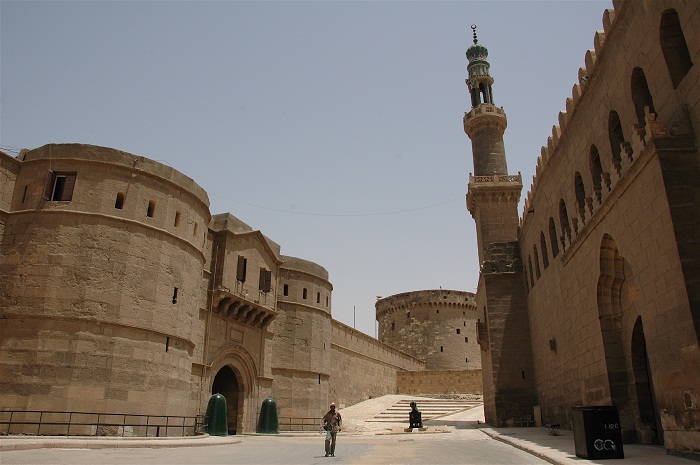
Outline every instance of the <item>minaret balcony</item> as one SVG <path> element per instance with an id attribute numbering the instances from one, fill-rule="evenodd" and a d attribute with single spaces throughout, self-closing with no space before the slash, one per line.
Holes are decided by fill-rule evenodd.
<path id="1" fill-rule="evenodd" d="M 473 213 L 477 206 L 479 200 L 485 200 L 502 202 L 502 201 L 518 203 L 522 189 L 522 180 L 521 173 L 514 175 L 504 174 L 497 174 L 486 176 L 474 176 L 470 173 L 467 196 L 466 197 L 468 210 Z"/>
<path id="2" fill-rule="evenodd" d="M 489 103 L 483 103 L 473 107 L 470 111 L 465 113 L 463 121 L 465 133 L 471 138 L 474 131 L 480 128 L 490 126 L 498 126 L 501 131 L 505 131 L 507 124 L 507 119 L 504 111 L 502 107 L 498 107 Z"/>

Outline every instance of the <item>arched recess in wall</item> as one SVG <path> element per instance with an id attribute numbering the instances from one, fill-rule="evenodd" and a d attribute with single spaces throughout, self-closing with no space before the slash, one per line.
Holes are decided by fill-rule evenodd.
<path id="1" fill-rule="evenodd" d="M 570 239 L 568 240 L 571 241 L 571 231 L 568 214 L 565 202 L 561 198 L 559 205 L 559 212 L 560 226 L 562 233 L 560 238 L 562 245 L 563 249 L 565 249 L 566 239 Z"/>
<path id="2" fill-rule="evenodd" d="M 624 259 L 619 253 L 615 242 L 610 235 L 605 234 L 601 242 L 600 251 L 600 272 L 597 288 L 597 302 L 607 373 L 608 384 L 610 390 L 611 404 L 617 406 L 620 412 L 620 419 L 623 438 L 634 441 L 636 437 L 636 411 L 630 398 L 631 378 L 625 353 L 622 300 L 621 290 L 625 279 L 625 268 Z"/>
<path id="3" fill-rule="evenodd" d="M 693 65 L 684 35 L 680 25 L 678 13 L 672 9 L 668 9 L 662 15 L 660 26 L 660 43 L 668 70 L 674 89 L 678 87 L 685 76 Z"/>
<path id="4" fill-rule="evenodd" d="M 248 432 L 243 425 L 250 424 L 253 420 L 251 411 L 256 407 L 251 404 L 253 398 L 257 392 L 257 386 L 256 381 L 258 377 L 256 366 L 254 361 L 250 354 L 242 347 L 234 344 L 230 344 L 220 349 L 212 358 L 212 361 L 208 388 L 203 387 L 204 393 L 210 393 L 214 387 L 215 377 L 226 367 L 230 368 L 234 375 L 237 385 L 237 405 L 235 409 L 237 416 L 235 423 L 237 432 Z M 230 380 L 230 377 L 223 378 Z M 234 423 L 229 420 L 229 424 Z"/>
<path id="5" fill-rule="evenodd" d="M 645 75 L 642 69 L 638 67 L 635 67 L 632 72 L 631 85 L 631 92 L 638 126 L 642 131 L 642 135 L 644 135 L 646 122 L 645 113 L 645 107 L 649 107 L 650 113 L 655 113 L 652 96 L 649 90 Z"/>
<path id="6" fill-rule="evenodd" d="M 542 255 L 544 269 L 547 269 L 549 265 L 549 260 L 547 246 L 545 236 L 543 232 L 541 230 L 540 239 L 540 247 Z"/>
<path id="7" fill-rule="evenodd" d="M 612 155 L 612 162 L 617 174 L 621 174 L 622 147 L 621 146 L 625 141 L 619 116 L 617 112 L 612 109 L 609 114 L 608 128 L 608 132 Z"/>
<path id="8" fill-rule="evenodd" d="M 599 151 L 595 145 L 591 145 L 589 158 L 590 164 L 590 170 L 593 183 L 593 187 L 594 193 L 599 204 L 602 200 L 602 181 L 603 175 L 602 164 L 601 164 Z"/>
<path id="9" fill-rule="evenodd" d="M 553 258 L 557 257 L 559 252 L 558 241 L 558 237 L 555 223 L 554 219 L 550 216 L 549 223 L 549 235 Z"/>
<path id="10" fill-rule="evenodd" d="M 581 174 L 578 172 L 576 172 L 574 181 L 575 193 L 577 205 L 577 210 L 580 217 L 585 219 L 585 188 Z"/>
<path id="11" fill-rule="evenodd" d="M 644 444 L 663 444 L 663 432 L 657 406 L 656 405 L 653 384 L 651 376 L 642 321 L 642 317 L 638 315 L 634 326 L 631 344 L 631 353 L 636 397 L 639 414 L 639 421 L 637 429 L 640 441 Z"/>

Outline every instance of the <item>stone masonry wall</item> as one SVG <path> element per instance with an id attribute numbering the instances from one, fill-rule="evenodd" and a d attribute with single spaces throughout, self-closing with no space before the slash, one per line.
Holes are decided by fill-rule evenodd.
<path id="1" fill-rule="evenodd" d="M 0 329 L 0 392 L 3 408 L 91 410 L 95 411 L 181 415 L 194 415 L 194 405 L 189 402 L 190 374 L 196 314 L 200 305 L 201 235 L 186 227 L 190 221 L 205 225 L 208 220 L 207 196 L 190 181 L 191 190 L 184 190 L 188 179 L 165 168 L 134 170 L 139 158 L 109 149 L 69 144 L 42 148 L 26 153 L 14 190 L 28 187 L 25 202 L 15 192 L 4 235 L 0 258 L 0 303 L 5 319 Z M 42 197 L 47 171 L 76 173 L 75 189 L 70 201 L 45 201 Z M 126 194 L 121 209 L 114 206 L 118 191 Z M 166 177 L 182 177 L 179 191 Z M 182 211 L 180 227 L 174 225 L 175 210 Z M 148 201 L 157 205 L 151 217 L 147 215 Z"/>
<path id="2" fill-rule="evenodd" d="M 14 158 L 0 151 L 0 244 L 2 244 L 2 240 L 4 233 L 6 218 L 9 211 L 15 186 L 16 177 L 19 170 L 19 162 Z"/>
<path id="3" fill-rule="evenodd" d="M 333 321 L 331 336 L 332 344 L 329 401 L 338 403 L 339 409 L 370 398 L 397 392 L 397 373 L 401 371 L 422 371 L 426 367 L 423 362 L 405 353 L 390 347 L 367 335 L 337 321 Z"/>
<path id="4" fill-rule="evenodd" d="M 697 451 L 700 440 L 699 386 L 700 360 L 697 326 L 697 295 L 689 278 L 698 261 L 697 240 L 688 232 L 697 228 L 698 135 L 700 131 L 700 10 L 696 1 L 668 0 L 615 2 L 603 15 L 603 29 L 595 34 L 594 48 L 588 51 L 571 96 L 538 160 L 537 174 L 524 208 L 520 241 L 529 276 L 528 302 L 537 387 L 545 422 L 558 422 L 572 427 L 571 407 L 575 405 L 617 405 L 620 411 L 624 439 L 652 444 L 663 439 L 666 448 Z M 677 15 L 692 65 L 680 82 L 673 84 L 660 39 L 662 17 L 672 9 Z M 652 404 L 657 406 L 660 423 L 655 422 Z M 649 370 L 638 361 L 647 355 Z"/>
<path id="5" fill-rule="evenodd" d="M 424 395 L 447 394 L 480 394 L 483 392 L 482 383 L 482 371 L 479 369 L 475 370 L 449 371 L 425 371 L 397 372 L 397 392 L 401 394 Z"/>

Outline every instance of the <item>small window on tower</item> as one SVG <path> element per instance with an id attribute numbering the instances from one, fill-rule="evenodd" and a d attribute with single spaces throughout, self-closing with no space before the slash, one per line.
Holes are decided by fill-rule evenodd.
<path id="1" fill-rule="evenodd" d="M 151 219 L 154 215 L 155 208 L 156 204 L 155 201 L 151 201 L 153 200 L 149 201 L 147 209 L 147 217 L 151 217 Z"/>
<path id="2" fill-rule="evenodd" d="M 118 192 L 116 197 L 115 204 L 115 209 L 123 209 L 124 200 L 126 195 L 122 192 Z"/>
<path id="3" fill-rule="evenodd" d="M 76 179 L 76 173 L 57 173 L 49 170 L 46 177 L 43 197 L 45 200 L 52 201 L 71 201 Z"/>
<path id="4" fill-rule="evenodd" d="M 288 296 L 289 294 L 289 286 L 288 284 L 284 284 L 283 289 L 283 294 L 284 296 Z"/>

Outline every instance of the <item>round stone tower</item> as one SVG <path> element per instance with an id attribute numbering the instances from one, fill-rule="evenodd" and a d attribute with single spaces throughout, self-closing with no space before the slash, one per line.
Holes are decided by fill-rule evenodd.
<path id="1" fill-rule="evenodd" d="M 410 354 L 426 362 L 426 370 L 461 370 L 481 368 L 480 350 L 476 335 L 477 309 L 473 293 L 443 289 L 415 291 L 398 294 L 377 300 L 376 305 L 376 318 L 379 323 L 379 340 Z"/>
<path id="2" fill-rule="evenodd" d="M 88 412 L 194 416 L 196 407 L 190 398 L 192 356 L 199 309 L 204 306 L 200 271 L 206 265 L 203 250 L 209 214 L 207 194 L 189 178 L 171 168 L 148 159 L 109 148 L 76 144 L 53 144 L 23 153 L 5 233 L 3 266 L 0 270 L 0 316 L 2 320 L 0 408 L 24 410 L 75 410 Z M 80 431 L 71 429 L 72 434 L 121 434 L 117 431 Z"/>
<path id="3" fill-rule="evenodd" d="M 273 335 L 271 343 L 270 362 L 273 377 L 272 392 L 280 412 L 280 417 L 290 417 L 294 421 L 303 418 L 316 418 L 328 406 L 331 346 L 331 301 L 332 285 L 328 280 L 328 271 L 318 264 L 302 259 L 282 255 L 283 264 L 279 267 L 278 302 L 278 314 L 271 324 L 269 330 Z"/>

